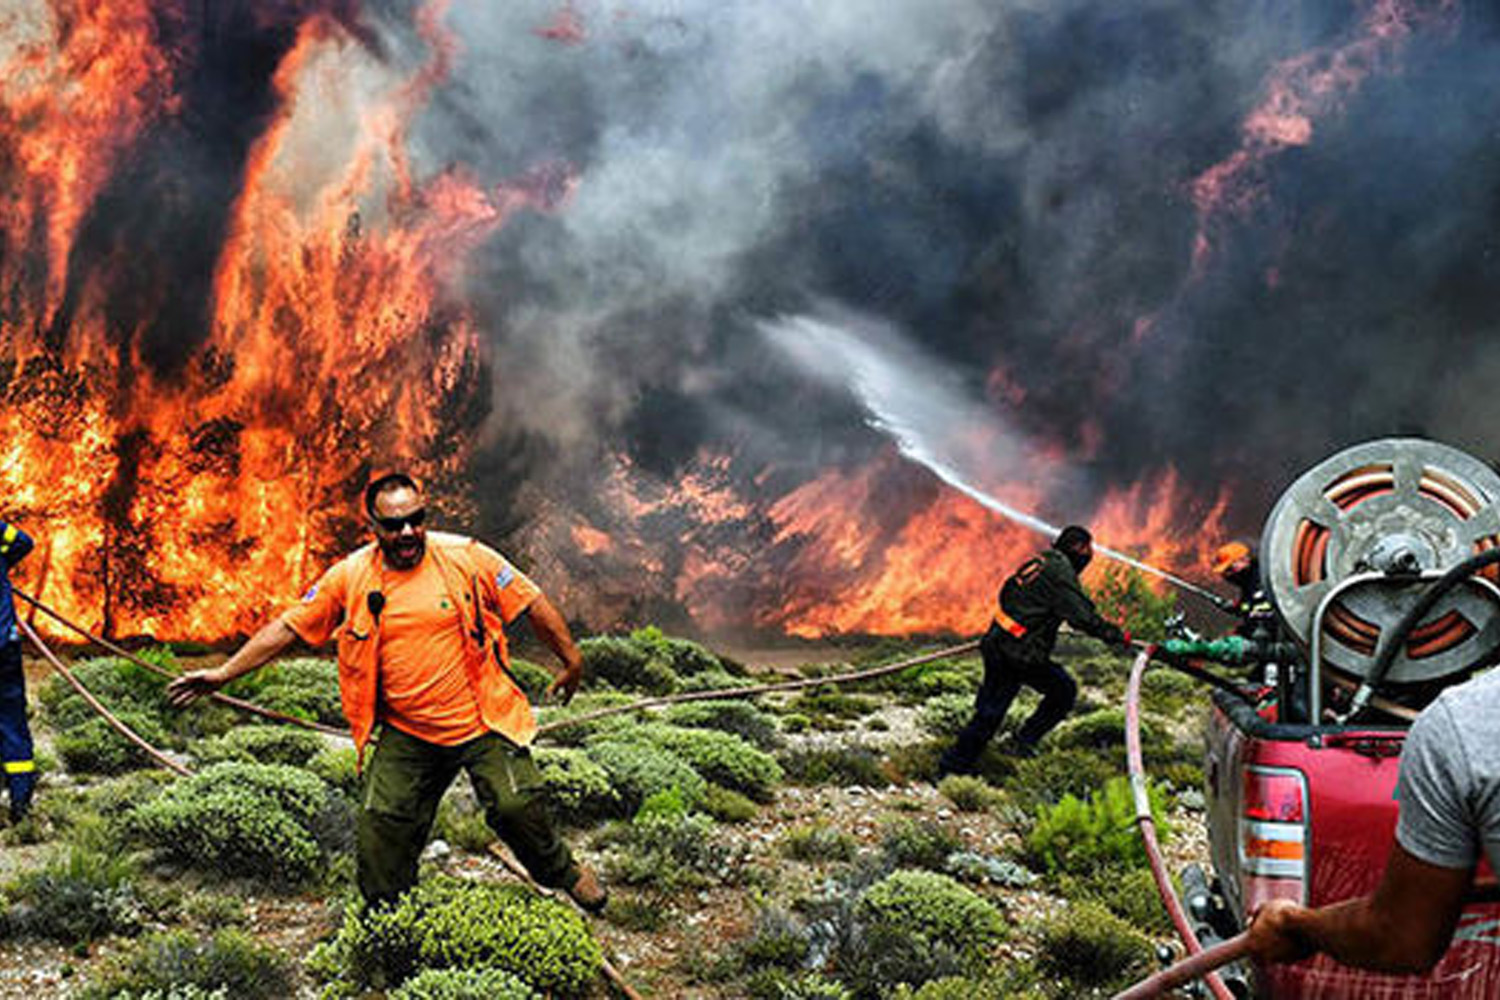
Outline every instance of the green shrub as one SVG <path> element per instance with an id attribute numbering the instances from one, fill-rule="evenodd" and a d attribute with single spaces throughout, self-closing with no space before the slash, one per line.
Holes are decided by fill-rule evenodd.
<path id="1" fill-rule="evenodd" d="M 557 816 L 568 822 L 582 824 L 599 819 L 625 815 L 626 807 L 606 768 L 593 760 L 582 749 L 540 747 L 533 750 L 533 757 L 543 779 L 543 795 Z"/>
<path id="2" fill-rule="evenodd" d="M 698 643 L 683 639 L 666 636 L 658 627 L 649 626 L 632 631 L 630 641 L 666 662 L 676 674 L 686 677 L 716 671 L 728 674 L 745 673 L 739 666 L 716 655 Z"/>
<path id="3" fill-rule="evenodd" d="M 842 720 L 858 719 L 882 708 L 882 701 L 875 697 L 847 692 L 832 684 L 819 686 L 793 700 L 789 707 L 794 711 L 799 712 L 815 719 L 821 716 Z"/>
<path id="4" fill-rule="evenodd" d="M 1023 810 L 1032 811 L 1043 805 L 1057 802 L 1067 794 L 1082 798 L 1121 773 L 1121 768 L 1102 755 L 1084 750 L 1051 750 L 1029 760 L 1016 762 L 1014 773 L 1006 780 L 1005 787 L 1012 801 Z"/>
<path id="5" fill-rule="evenodd" d="M 961 775 L 948 775 L 939 783 L 938 790 L 960 810 L 966 812 L 980 812 L 1000 803 L 1005 797 L 980 777 Z"/>
<path id="6" fill-rule="evenodd" d="M 483 853 L 496 838 L 489 826 L 482 810 L 473 800 L 449 794 L 440 802 L 438 812 L 434 822 L 434 837 L 440 839 L 453 846 L 474 853 Z"/>
<path id="7" fill-rule="evenodd" d="M 144 918 L 143 903 L 135 888 L 135 867 L 127 857 L 75 845 L 51 861 L 44 869 L 22 875 L 5 893 L 15 901 L 4 921 L 12 935 L 46 938 L 69 944 L 86 943 L 111 934 L 130 934 L 138 930 Z"/>
<path id="8" fill-rule="evenodd" d="M 597 974 L 603 958 L 582 917 L 561 902 L 541 897 L 518 885 L 491 885 L 441 877 L 424 881 L 393 905 L 367 908 L 351 907 L 335 939 L 309 956 L 309 972 L 351 989 L 390 989 L 428 969 L 500 969 L 510 973 L 538 992 L 573 998 L 584 993 Z"/>
<path id="9" fill-rule="evenodd" d="M 772 908 L 759 911 L 751 935 L 737 945 L 739 966 L 747 970 L 774 968 L 793 970 L 803 967 L 811 949 L 810 937 L 805 927 L 794 917 L 782 910 Z"/>
<path id="10" fill-rule="evenodd" d="M 197 759 L 202 765 L 231 761 L 248 763 L 279 764 L 301 767 L 325 749 L 327 744 L 318 734 L 284 725 L 243 725 L 233 729 L 221 736 L 197 742 L 193 748 Z"/>
<path id="11" fill-rule="evenodd" d="M 867 889 L 859 899 L 856 913 L 876 931 L 890 931 L 928 949 L 943 947 L 959 955 L 966 965 L 981 967 L 1005 936 L 1005 921 L 1000 911 L 982 897 L 945 875 L 926 871 L 898 870 Z"/>
<path id="12" fill-rule="evenodd" d="M 783 771 L 774 758 L 732 734 L 708 729 L 686 729 L 661 723 L 649 723 L 630 731 L 631 741 L 641 741 L 668 751 L 692 767 L 702 778 L 729 789 L 741 792 L 758 801 L 767 802 L 773 798 L 775 786 L 782 780 Z"/>
<path id="13" fill-rule="evenodd" d="M 900 986 L 892 995 L 892 1000 L 1016 1000 L 1016 994 L 1012 991 L 1009 983 L 996 980 L 986 980 L 967 977 L 952 976 L 930 981 L 915 989 L 908 985 Z"/>
<path id="14" fill-rule="evenodd" d="M 147 937 L 83 994 L 84 1000 L 115 1000 L 123 996 L 191 997 L 190 987 L 203 991 L 199 996 L 223 995 L 240 1000 L 280 1000 L 295 994 L 292 971 L 286 959 L 275 949 L 263 946 L 239 931 L 223 930 L 208 939 L 190 932 L 180 931 Z"/>
<path id="15" fill-rule="evenodd" d="M 389 994 L 390 1000 L 542 1000 L 541 995 L 532 990 L 526 983 L 503 969 L 491 968 L 487 969 L 427 969 L 410 979 Z"/>
<path id="16" fill-rule="evenodd" d="M 739 793 L 710 783 L 706 788 L 701 808 L 705 812 L 720 822 L 735 823 L 746 822 L 754 818 L 758 811 L 757 805 L 749 798 Z"/>
<path id="17" fill-rule="evenodd" d="M 1137 638 L 1151 643 L 1165 639 L 1165 622 L 1176 611 L 1177 593 L 1164 585 L 1159 590 L 1140 570 L 1113 562 L 1104 566 L 1099 578 L 1092 589 L 1094 601 L 1101 615 L 1110 620 L 1119 622 Z"/>
<path id="18" fill-rule="evenodd" d="M 670 661 L 670 656 L 652 644 L 638 642 L 633 638 L 613 636 L 598 636 L 584 639 L 578 644 L 583 657 L 586 676 L 597 678 L 622 691 L 661 695 L 673 693 L 680 688 L 681 682 Z"/>
<path id="19" fill-rule="evenodd" d="M 1095 795 L 1085 800 L 1068 794 L 1054 806 L 1041 806 L 1035 824 L 1025 837 L 1025 849 L 1030 860 L 1052 872 L 1087 873 L 1101 866 L 1133 867 L 1145 863 L 1145 852 L 1136 826 L 1134 798 L 1128 780 L 1118 777 L 1112 779 Z M 1164 840 L 1169 833 L 1162 815 L 1160 791 L 1152 785 L 1148 793 L 1158 833 Z"/>
<path id="20" fill-rule="evenodd" d="M 895 683 L 888 686 L 899 693 L 913 695 L 923 700 L 946 695 L 966 695 L 971 705 L 976 690 L 982 678 L 982 666 L 977 657 L 966 661 L 940 660 L 914 666 L 896 675 Z"/>
<path id="21" fill-rule="evenodd" d="M 133 770 L 160 766 L 148 753 L 116 730 L 101 717 L 94 716 L 55 733 L 54 746 L 66 767 L 72 772 L 111 775 Z M 128 708 L 111 711 L 125 725 L 150 744 L 159 748 L 168 744 L 168 734 L 153 715 Z"/>
<path id="22" fill-rule="evenodd" d="M 253 702 L 265 708 L 295 717 L 337 727 L 346 726 L 341 703 L 336 662 L 330 659 L 301 657 L 281 659 L 253 673 L 237 679 L 226 687 L 226 692 Z"/>
<path id="23" fill-rule="evenodd" d="M 126 820 L 132 833 L 167 856 L 202 870 L 228 875 L 260 876 L 281 884 L 305 881 L 321 869 L 326 856 L 318 834 L 352 827 L 352 819 L 328 816 L 339 804 L 319 778 L 293 767 L 232 763 L 216 765 L 173 784 L 152 801 L 134 810 Z"/>
<path id="24" fill-rule="evenodd" d="M 706 786 L 704 779 L 690 766 L 675 754 L 650 744 L 623 741 L 612 736 L 588 743 L 586 750 L 587 758 L 605 769 L 627 812 L 633 812 L 654 793 L 673 788 L 678 789 L 691 807 L 702 801 Z"/>
<path id="25" fill-rule="evenodd" d="M 600 839 L 618 849 L 610 854 L 607 864 L 609 875 L 613 880 L 630 885 L 642 885 L 668 893 L 724 879 L 729 875 L 730 853 L 715 841 L 712 821 L 706 816 L 688 812 L 683 796 L 675 787 L 652 795 L 629 823 L 616 824 Z"/>
<path id="26" fill-rule="evenodd" d="M 1071 899 L 1097 902 L 1138 930 L 1163 935 L 1171 935 L 1173 928 L 1149 867 L 1141 867 L 1122 872 L 1116 868 L 1105 868 L 1080 876 L 1064 876 L 1058 885 L 1062 894 Z"/>
<path id="27" fill-rule="evenodd" d="M 1060 724 L 1050 738 L 1052 747 L 1058 749 L 1084 749 L 1117 751 L 1122 761 L 1125 744 L 1125 712 L 1118 708 L 1107 708 L 1076 716 Z M 1158 760 L 1171 754 L 1173 747 L 1171 738 L 1162 726 L 1149 717 L 1143 717 L 1141 728 L 1142 750 L 1147 760 Z"/>
<path id="28" fill-rule="evenodd" d="M 964 881 L 999 885 L 1011 888 L 1024 888 L 1036 883 L 1039 877 L 1021 864 L 1007 858 L 993 856 L 966 850 L 951 853 L 944 861 L 943 871 Z"/>
<path id="29" fill-rule="evenodd" d="M 544 667 L 531 661 L 519 658 L 512 658 L 509 669 L 510 675 L 532 704 L 540 703 L 554 680 L 554 675 Z"/>
<path id="30" fill-rule="evenodd" d="M 352 800 L 358 799 L 362 780 L 357 768 L 357 756 L 352 746 L 326 748 L 307 762 L 306 769 Z"/>
<path id="31" fill-rule="evenodd" d="M 918 716 L 918 725 L 925 734 L 939 739 L 952 739 L 967 723 L 974 713 L 974 696 L 970 694 L 943 694 L 930 699 L 925 703 Z"/>
<path id="32" fill-rule="evenodd" d="M 1090 986 L 1098 987 L 1124 985 L 1148 971 L 1153 959 L 1153 949 L 1148 939 L 1102 906 L 1091 901 L 1070 906 L 1066 911 L 1043 926 L 1039 944 L 1039 965 L 1045 972 Z"/>
<path id="33" fill-rule="evenodd" d="M 814 825 L 793 828 L 782 837 L 779 847 L 781 853 L 793 859 L 808 862 L 847 862 L 853 859 L 857 845 L 852 836 L 829 826 Z"/>
<path id="34" fill-rule="evenodd" d="M 797 748 L 776 755 L 787 780 L 800 785 L 832 784 L 845 787 L 860 786 L 875 788 L 886 787 L 891 780 L 881 766 L 881 754 L 873 748 L 856 744 Z"/>
<path id="35" fill-rule="evenodd" d="M 888 866 L 895 868 L 922 868 L 942 872 L 949 856 L 964 849 L 962 838 L 933 821 L 902 819 L 886 824 L 882 834 L 881 849 Z"/>
<path id="36" fill-rule="evenodd" d="M 662 712 L 661 721 L 680 727 L 718 730 L 738 736 L 762 750 L 774 750 L 781 742 L 774 716 L 746 702 L 725 700 L 695 702 L 670 706 Z"/>
<path id="37" fill-rule="evenodd" d="M 778 967 L 771 967 L 760 970 L 750 977 L 746 985 L 749 1000 L 851 1000 L 852 995 L 845 985 L 814 972 L 795 973 Z"/>

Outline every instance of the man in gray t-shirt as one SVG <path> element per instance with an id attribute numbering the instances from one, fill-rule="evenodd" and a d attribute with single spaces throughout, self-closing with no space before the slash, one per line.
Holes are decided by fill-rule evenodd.
<path id="1" fill-rule="evenodd" d="M 1254 917 L 1250 930 L 1250 953 L 1266 962 L 1296 961 L 1321 951 L 1348 965 L 1387 972 L 1418 973 L 1433 967 L 1448 949 L 1482 851 L 1495 867 L 1500 855 L 1500 669 L 1442 693 L 1414 722 L 1403 748 L 1397 787 L 1399 814 L 1396 835 L 1382 880 L 1374 894 L 1310 910 L 1284 899 L 1266 903 Z"/>

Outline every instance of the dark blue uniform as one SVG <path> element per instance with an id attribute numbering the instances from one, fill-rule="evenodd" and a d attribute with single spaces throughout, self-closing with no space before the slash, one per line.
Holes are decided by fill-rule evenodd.
<path id="1" fill-rule="evenodd" d="M 8 787 L 11 820 L 16 821 L 24 816 L 30 804 L 36 779 L 32 740 L 27 720 L 27 708 L 20 639 L 9 572 L 33 547 L 33 539 L 12 525 L 0 521 L 0 757 Z"/>

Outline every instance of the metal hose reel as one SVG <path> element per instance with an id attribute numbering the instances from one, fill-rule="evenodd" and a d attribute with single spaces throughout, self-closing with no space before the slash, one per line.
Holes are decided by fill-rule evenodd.
<path id="1" fill-rule="evenodd" d="M 1287 632 L 1304 648 L 1315 652 L 1314 671 L 1326 666 L 1361 680 L 1367 676 L 1383 637 L 1420 598 L 1425 585 L 1466 558 L 1500 546 L 1500 476 L 1484 463 L 1452 447 L 1421 439 L 1398 438 L 1372 441 L 1341 451 L 1300 476 L 1275 504 L 1262 536 L 1260 558 L 1263 583 Z M 1435 681 L 1495 660 L 1500 647 L 1500 570 L 1493 565 L 1441 599 L 1411 631 L 1380 682 L 1395 685 Z"/>

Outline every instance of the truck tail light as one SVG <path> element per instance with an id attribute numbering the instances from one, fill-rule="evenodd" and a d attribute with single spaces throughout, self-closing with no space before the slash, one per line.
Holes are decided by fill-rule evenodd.
<path id="1" fill-rule="evenodd" d="M 1259 884 L 1251 887 L 1251 894 L 1262 900 L 1276 897 L 1301 899 L 1305 891 L 1307 864 L 1308 799 L 1305 775 L 1297 769 L 1251 765 L 1246 768 L 1243 785 L 1243 808 L 1239 823 L 1241 861 L 1244 873 Z"/>

